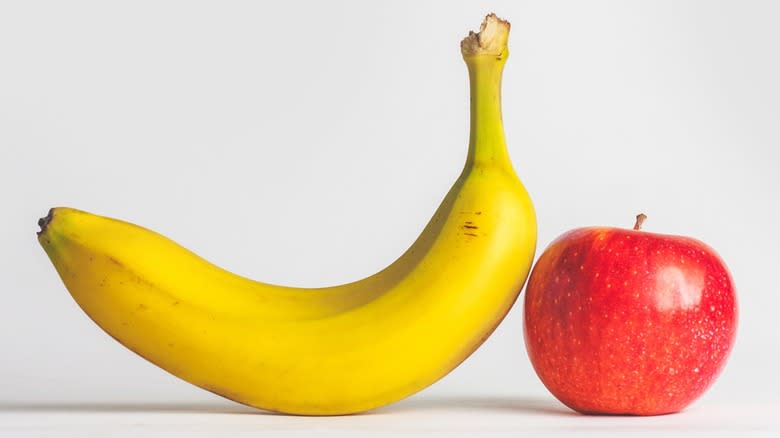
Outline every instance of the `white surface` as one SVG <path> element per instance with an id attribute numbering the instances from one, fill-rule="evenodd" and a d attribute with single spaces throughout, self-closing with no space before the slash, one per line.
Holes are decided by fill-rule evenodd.
<path id="1" fill-rule="evenodd" d="M 294 417 L 262 413 L 245 407 L 225 403 L 205 404 L 92 404 L 82 405 L 52 404 L 20 409 L 0 409 L 0 435 L 24 438 L 36 436 L 47 437 L 203 437 L 265 436 L 298 437 L 326 436 L 343 437 L 389 436 L 404 437 L 467 437 L 570 436 L 594 437 L 661 436 L 666 438 L 700 436 L 717 437 L 776 436 L 780 426 L 776 413 L 779 405 L 740 405 L 730 404 L 693 407 L 682 414 L 655 417 L 585 416 L 576 414 L 551 401 L 524 399 L 486 399 L 465 397 L 457 399 L 414 399 L 367 414 L 341 417 Z"/>
<path id="2" fill-rule="evenodd" d="M 777 426 L 761 406 L 777 407 L 780 390 L 780 332 L 777 328 L 780 202 L 780 80 L 780 3 L 768 1 L 364 2 L 0 2 L 0 289 L 4 311 L 0 323 L 0 400 L 9 404 L 30 403 L 214 403 L 213 396 L 182 382 L 133 355 L 97 329 L 73 303 L 35 239 L 36 222 L 51 206 L 66 205 L 125 219 L 156 229 L 226 268 L 265 281 L 298 285 L 334 284 L 365 276 L 388 264 L 413 241 L 462 167 L 468 140 L 467 77 L 457 43 L 491 9 L 512 22 L 511 51 L 504 78 L 504 116 L 511 157 L 537 205 L 540 249 L 565 230 L 588 224 L 630 226 L 639 210 L 649 214 L 646 230 L 694 236 L 714 246 L 730 266 L 738 286 L 741 314 L 737 344 L 721 378 L 689 414 L 646 420 L 562 418 L 527 412 L 434 408 L 383 415 L 327 420 L 291 420 L 274 417 L 109 411 L 94 414 L 80 409 L 73 415 L 37 410 L 4 414 L 3 426 L 41 423 L 52 429 L 72 422 L 106 426 L 115 419 L 129 430 L 149 420 L 169 429 L 198 418 L 215 431 L 222 422 L 251 427 L 277 421 L 295 428 L 359 427 L 374 420 L 396 428 L 433 423 L 458 430 L 494 422 L 521 429 L 522 423 L 592 428 L 613 424 L 676 429 L 682 422 L 709 431 L 717 424 Z M 482 348 L 453 373 L 424 392 L 425 397 L 451 396 L 550 400 L 528 363 L 522 340 L 520 304 Z"/>

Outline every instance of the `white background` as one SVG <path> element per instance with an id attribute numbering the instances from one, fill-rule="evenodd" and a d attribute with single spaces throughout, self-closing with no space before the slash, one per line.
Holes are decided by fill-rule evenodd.
<path id="1" fill-rule="evenodd" d="M 593 433 L 683 428 L 724 432 L 718 424 L 760 433 L 780 426 L 760 415 L 780 408 L 778 305 L 780 159 L 780 3 L 770 1 L 330 2 L 83 2 L 8 1 L 0 4 L 0 286 L 3 308 L 0 330 L 0 436 L 5 426 L 16 434 L 65 433 L 57 427 L 74 426 L 78 432 L 142 427 L 170 434 L 193 422 L 175 416 L 197 414 L 198 423 L 277 430 L 383 430 L 404 423 L 407 432 L 435 432 L 451 428 L 513 434 L 526 427 L 555 431 L 584 429 Z M 335 284 L 369 275 L 394 260 L 416 237 L 461 169 L 468 140 L 468 89 L 458 41 L 491 10 L 512 22 L 503 93 L 505 128 L 511 156 L 538 209 L 539 253 L 554 237 L 568 229 L 588 225 L 630 226 L 639 211 L 649 215 L 645 230 L 694 236 L 712 245 L 728 263 L 737 284 L 741 311 L 738 338 L 728 365 L 712 389 L 685 414 L 649 419 L 567 417 L 565 428 L 553 417 L 567 414 L 535 377 L 522 346 L 522 307 L 518 304 L 486 344 L 453 373 L 407 402 L 383 411 L 386 415 L 323 419 L 231 415 L 219 412 L 251 412 L 176 379 L 134 355 L 99 330 L 74 304 L 35 238 L 36 222 L 50 207 L 64 205 L 128 220 L 162 232 L 221 266 L 263 281 L 308 286 Z"/>

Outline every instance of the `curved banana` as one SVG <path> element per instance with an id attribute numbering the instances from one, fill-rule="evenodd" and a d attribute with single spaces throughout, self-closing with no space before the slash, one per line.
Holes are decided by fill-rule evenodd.
<path id="1" fill-rule="evenodd" d="M 55 208 L 42 220 L 38 238 L 76 302 L 107 333 L 139 355 L 184 380 L 235 401 L 267 410 L 297 414 L 322 415 L 361 412 L 397 401 L 432 384 L 468 357 L 492 332 L 514 303 L 528 274 L 536 247 L 536 225 L 532 203 L 513 169 L 506 150 L 501 119 L 500 80 L 507 54 L 508 23 L 490 14 L 477 34 L 472 32 L 460 45 L 469 70 L 471 93 L 471 131 L 468 157 L 462 173 L 418 239 L 396 262 L 371 277 L 341 286 L 305 289 L 266 284 L 240 277 L 213 265 L 161 235 L 132 224 L 67 208 Z"/>

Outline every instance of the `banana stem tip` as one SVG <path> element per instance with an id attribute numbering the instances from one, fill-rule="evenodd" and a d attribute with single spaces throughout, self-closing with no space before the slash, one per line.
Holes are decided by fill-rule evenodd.
<path id="1" fill-rule="evenodd" d="M 510 23 L 498 17 L 492 12 L 486 16 L 481 25 L 479 32 L 470 31 L 467 37 L 461 41 L 461 51 L 464 56 L 483 55 L 493 55 L 500 56 L 507 48 L 507 44 L 510 27 Z"/>

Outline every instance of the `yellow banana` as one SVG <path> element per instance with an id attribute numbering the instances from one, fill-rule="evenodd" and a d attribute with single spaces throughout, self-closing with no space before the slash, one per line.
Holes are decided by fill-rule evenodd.
<path id="1" fill-rule="evenodd" d="M 371 277 L 340 286 L 309 289 L 285 287 L 253 281 L 225 271 L 157 233 L 129 223 L 67 208 L 54 208 L 38 224 L 42 227 L 38 238 L 76 302 L 107 333 L 133 351 L 171 373 L 195 385 L 241 403 L 278 412 L 315 415 L 356 413 L 395 402 L 432 384 L 468 357 L 491 333 L 515 302 L 529 271 L 536 247 L 536 222 L 531 200 L 513 169 L 506 150 L 501 117 L 500 86 L 503 67 L 508 55 L 507 43 L 509 24 L 490 14 L 477 34 L 472 32 L 460 45 L 469 71 L 471 94 L 471 130 L 469 152 L 463 171 L 418 239 L 397 261 Z"/>

